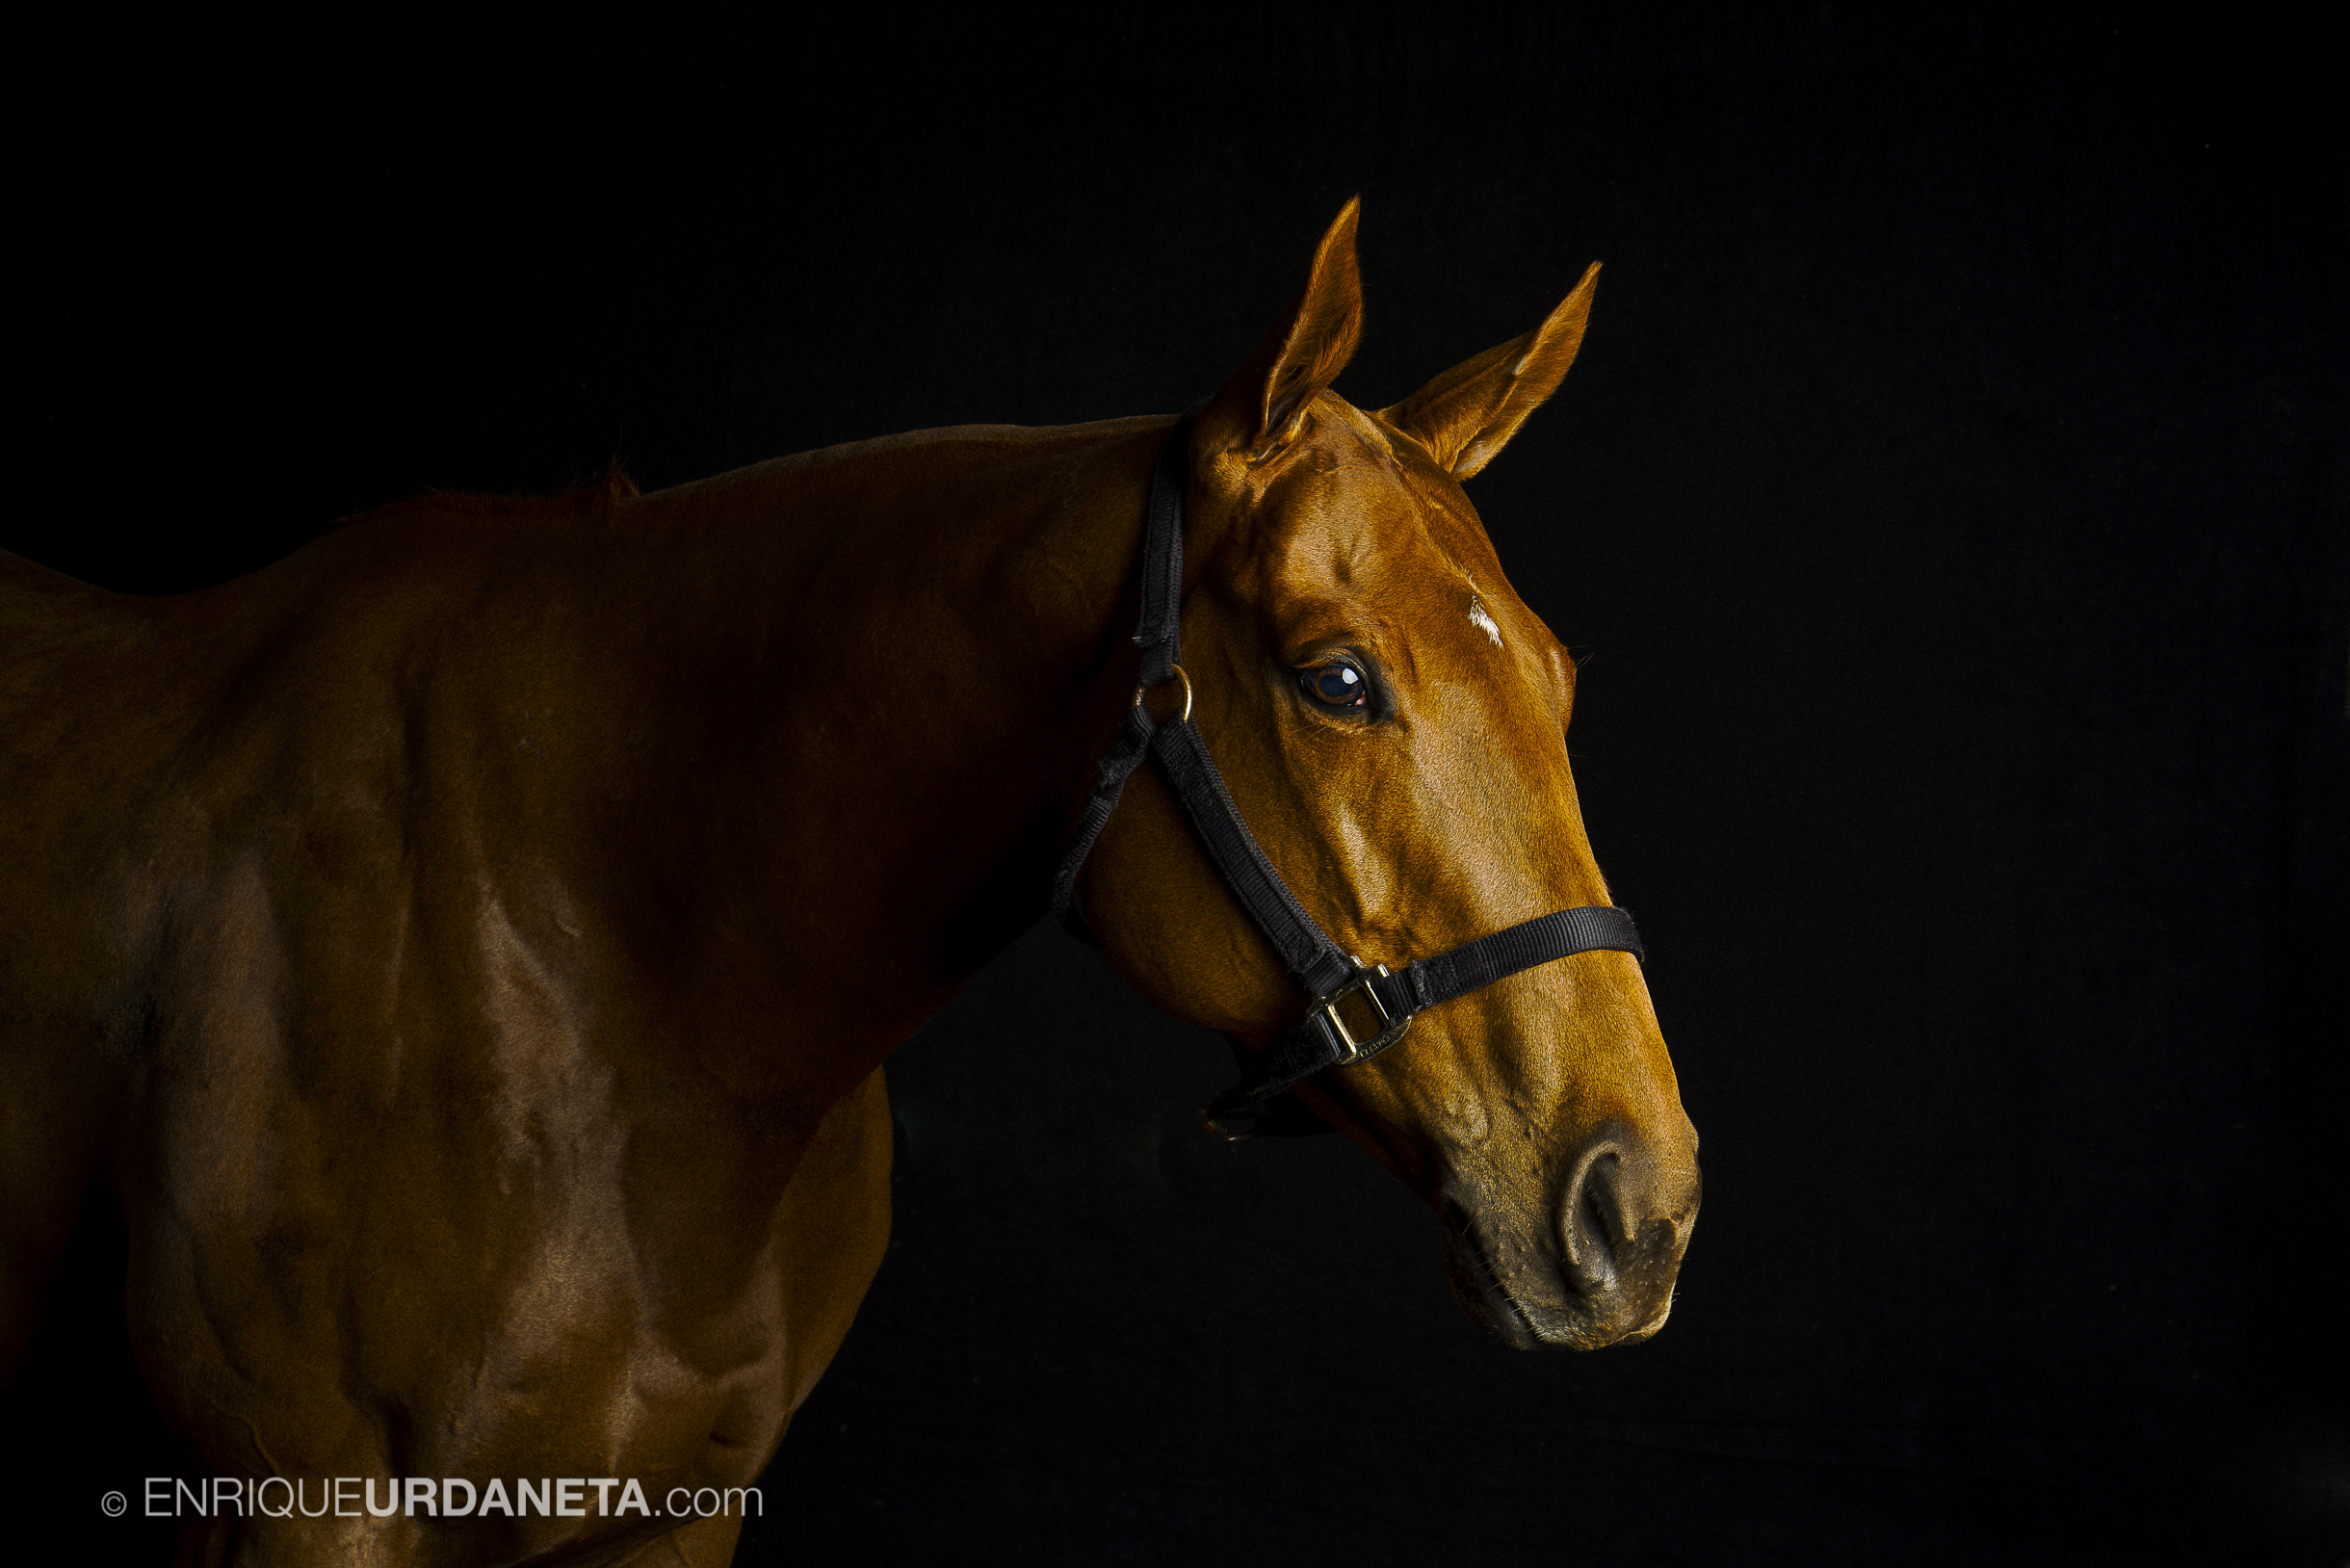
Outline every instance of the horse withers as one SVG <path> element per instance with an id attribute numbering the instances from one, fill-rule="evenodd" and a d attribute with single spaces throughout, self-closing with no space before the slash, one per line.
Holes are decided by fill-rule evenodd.
<path id="1" fill-rule="evenodd" d="M 1360 332 L 1352 203 L 1321 242 L 1301 299 L 1195 419 L 930 431 L 799 455 L 647 496 L 615 485 L 541 503 L 435 497 L 357 519 L 264 572 L 199 594 L 132 600 L 0 557 L 0 1356 L 20 1371 L 45 1290 L 86 1208 L 118 1205 L 127 1240 L 127 1330 L 156 1409 L 212 1474 L 323 1485 L 334 1478 L 627 1477 L 653 1506 L 560 1512 L 224 1510 L 180 1523 L 192 1561 L 386 1563 L 727 1561 L 740 1517 L 679 1517 L 659 1500 L 750 1483 L 840 1343 L 884 1250 L 891 1131 L 880 1064 L 980 966 L 1039 916 L 1138 700 L 1145 499 L 1164 453 L 1178 500 L 1183 694 L 1153 691 L 1145 714 L 1187 704 L 1267 872 L 1362 975 L 1409 966 L 1545 914 L 1605 907 L 1563 746 L 1575 666 L 1508 585 L 1461 488 L 1560 381 L 1581 338 L 1593 274 L 1541 326 L 1374 414 L 1330 392 Z M 1593 1346 L 1645 1338 L 1662 1322 L 1699 1198 L 1696 1147 L 1636 960 L 1622 941 L 1538 962 L 1420 1011 L 1400 1041 L 1298 1082 L 1294 1093 L 1431 1203 L 1461 1304 L 1509 1344 Z M 1112 964 L 1153 1002 L 1259 1053 L 1285 1050 L 1313 1005 L 1175 788 L 1136 770 L 1068 890 Z"/>

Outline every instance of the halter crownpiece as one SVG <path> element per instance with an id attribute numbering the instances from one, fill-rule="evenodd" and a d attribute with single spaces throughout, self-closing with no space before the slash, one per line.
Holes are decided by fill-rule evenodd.
<path id="1" fill-rule="evenodd" d="M 1052 911 L 1066 920 L 1074 916 L 1077 877 L 1132 774 L 1147 755 L 1155 759 L 1217 871 L 1312 1002 L 1303 1017 L 1265 1051 L 1243 1060 L 1242 1076 L 1205 1110 L 1211 1131 L 1245 1121 L 1266 1132 L 1285 1092 L 1319 1071 L 1368 1060 L 1401 1039 L 1417 1013 L 1557 957 L 1601 949 L 1646 956 L 1630 912 L 1611 906 L 1577 906 L 1554 911 L 1391 972 L 1383 963 L 1364 966 L 1336 945 L 1303 909 L 1246 826 L 1190 716 L 1190 681 L 1178 666 L 1184 514 L 1195 408 L 1178 419 L 1161 454 L 1148 495 L 1141 563 L 1141 615 L 1134 640 L 1143 650 L 1138 685 L 1120 732 L 1099 763 L 1099 778 L 1055 882 Z M 1153 688 L 1180 677 L 1185 692 L 1182 716 L 1162 725 L 1152 719 L 1141 698 Z"/>

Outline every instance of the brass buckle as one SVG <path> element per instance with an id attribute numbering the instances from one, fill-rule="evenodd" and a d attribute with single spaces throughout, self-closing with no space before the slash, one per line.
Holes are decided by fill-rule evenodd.
<path id="1" fill-rule="evenodd" d="M 1344 1051 L 1334 1064 L 1345 1065 L 1356 1063 L 1387 1048 L 1400 1038 L 1410 1024 L 1413 1014 L 1392 1015 L 1381 997 L 1369 983 L 1372 978 L 1386 978 L 1390 972 L 1384 964 L 1373 964 L 1368 971 L 1357 971 L 1363 977 L 1327 999 L 1313 1009 L 1322 1015 Z M 1347 1004 L 1354 1016 L 1350 1019 L 1340 1009 Z"/>

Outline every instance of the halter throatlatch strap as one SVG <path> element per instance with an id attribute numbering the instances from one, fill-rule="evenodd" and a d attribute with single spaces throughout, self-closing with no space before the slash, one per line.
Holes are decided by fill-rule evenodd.
<path id="1" fill-rule="evenodd" d="M 1143 651 L 1137 695 L 1168 681 L 1179 659 L 1185 498 L 1189 477 L 1189 438 L 1199 409 L 1195 406 L 1177 419 L 1156 464 L 1147 504 L 1141 558 L 1140 620 L 1133 640 Z"/>
<path id="2" fill-rule="evenodd" d="M 1137 766 L 1154 757 L 1219 874 L 1312 1003 L 1301 1022 L 1283 1032 L 1272 1047 L 1245 1060 L 1242 1078 L 1207 1108 L 1211 1128 L 1266 1118 L 1273 1102 L 1301 1080 L 1326 1069 L 1366 1060 L 1400 1040 L 1416 1013 L 1557 957 L 1597 949 L 1645 954 L 1629 912 L 1607 905 L 1560 909 L 1392 972 L 1382 964 L 1361 967 L 1327 936 L 1297 901 L 1249 831 L 1188 714 L 1161 725 L 1142 705 L 1145 693 L 1175 677 L 1179 660 L 1184 507 L 1195 409 L 1176 421 L 1156 466 L 1148 499 L 1141 557 L 1140 670 L 1136 696 L 1118 735 L 1099 764 L 1097 782 L 1055 882 L 1052 911 L 1066 920 L 1074 909 L 1077 877 Z"/>
<path id="3" fill-rule="evenodd" d="M 1188 477 L 1189 435 L 1197 409 L 1179 417 L 1157 462 L 1147 503 L 1141 560 L 1140 619 L 1133 640 L 1141 648 L 1141 666 L 1136 696 L 1120 731 L 1098 766 L 1096 787 L 1080 820 L 1074 841 L 1056 876 L 1051 912 L 1066 921 L 1074 911 L 1077 877 L 1122 795 L 1126 780 L 1150 752 L 1156 725 L 1142 705 L 1143 693 L 1172 678 L 1179 654 L 1184 496 Z"/>

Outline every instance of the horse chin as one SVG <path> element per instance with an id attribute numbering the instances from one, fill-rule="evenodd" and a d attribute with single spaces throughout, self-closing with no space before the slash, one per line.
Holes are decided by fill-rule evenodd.
<path id="1" fill-rule="evenodd" d="M 1456 1224 L 1451 1212 L 1447 1215 L 1445 1257 L 1448 1278 L 1454 1299 L 1469 1318 L 1512 1349 L 1530 1350 L 1546 1343 L 1495 1274 L 1484 1256 L 1473 1227 Z"/>

